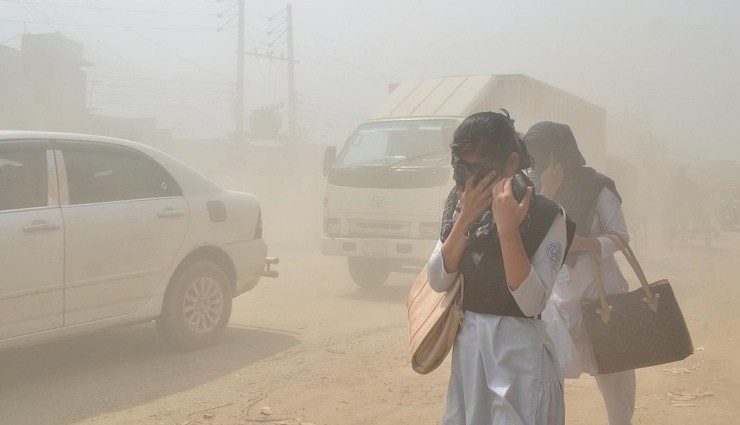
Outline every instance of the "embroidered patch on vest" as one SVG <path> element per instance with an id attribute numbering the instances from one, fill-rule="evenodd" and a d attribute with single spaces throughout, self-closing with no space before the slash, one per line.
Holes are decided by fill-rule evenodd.
<path id="1" fill-rule="evenodd" d="M 562 261 L 563 248 L 561 243 L 554 242 L 549 244 L 546 250 L 546 255 L 549 263 L 553 270 L 557 271 L 560 268 Z"/>

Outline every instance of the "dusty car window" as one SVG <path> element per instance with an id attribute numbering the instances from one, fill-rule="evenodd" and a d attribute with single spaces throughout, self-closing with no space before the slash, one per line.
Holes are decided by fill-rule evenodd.
<path id="1" fill-rule="evenodd" d="M 157 164 L 145 157 L 123 150 L 118 151 L 108 150 L 75 150 L 63 151 L 69 187 L 70 204 L 74 205 L 160 197 L 177 196 L 181 194 L 180 188 L 168 173 Z"/>
<path id="2" fill-rule="evenodd" d="M 23 151 L 6 151 L 0 150 L 0 211 L 7 210 L 29 208 L 45 206 L 47 198 L 46 191 L 45 157 L 43 150 Z"/>

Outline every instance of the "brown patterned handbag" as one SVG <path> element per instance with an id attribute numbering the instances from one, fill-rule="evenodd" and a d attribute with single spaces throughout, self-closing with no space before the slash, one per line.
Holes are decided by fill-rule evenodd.
<path id="1" fill-rule="evenodd" d="M 629 245 L 616 235 L 607 235 L 619 248 L 640 280 L 641 288 L 627 293 L 610 295 L 606 295 L 599 261 L 594 255 L 594 263 L 599 299 L 583 299 L 582 304 L 582 314 L 597 368 L 598 374 L 606 374 L 667 363 L 684 359 L 693 353 L 693 347 L 689 331 L 670 284 L 666 278 L 649 284 L 641 267 Z"/>
<path id="2" fill-rule="evenodd" d="M 463 315 L 462 304 L 463 277 L 461 272 L 451 287 L 444 293 L 435 292 L 429 285 L 427 266 L 425 266 L 410 289 L 407 300 L 410 349 L 412 368 L 420 374 L 428 374 L 437 368 L 444 360 L 452 348 Z"/>

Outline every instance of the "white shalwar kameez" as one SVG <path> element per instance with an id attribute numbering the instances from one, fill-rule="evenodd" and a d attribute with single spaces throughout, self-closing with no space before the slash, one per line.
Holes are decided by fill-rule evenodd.
<path id="1" fill-rule="evenodd" d="M 636 386 L 635 374 L 633 370 L 605 375 L 597 375 L 588 338 L 581 314 L 581 299 L 586 298 L 597 299 L 598 295 L 593 264 L 593 254 L 585 253 L 578 256 L 573 268 L 564 265 L 542 317 L 547 324 L 549 332 L 557 349 L 563 375 L 567 378 L 577 378 L 584 372 L 594 375 L 604 399 L 610 425 L 630 425 L 634 410 Z M 628 242 L 629 238 L 619 198 L 610 190 L 604 187 L 597 197 L 597 207 L 591 234 L 596 235 L 615 232 Z M 598 237 L 601 247 L 600 263 L 606 294 L 625 293 L 628 289 L 628 285 L 621 272 L 614 256 L 618 249 L 609 237 Z M 561 331 L 561 324 L 565 325 L 567 332 Z"/>
<path id="2" fill-rule="evenodd" d="M 485 314 L 466 311 L 454 344 L 446 410 L 442 420 L 442 425 L 564 425 L 563 381 L 544 322 L 539 319 Z M 559 213 L 531 260 L 532 267 L 529 275 L 516 290 L 510 291 L 521 310 L 528 317 L 537 317 L 544 309 L 559 271 L 567 241 L 564 215 Z M 445 291 L 456 280 L 457 273 L 446 272 L 439 242 L 430 259 L 428 267 L 430 285 L 438 292 Z"/>

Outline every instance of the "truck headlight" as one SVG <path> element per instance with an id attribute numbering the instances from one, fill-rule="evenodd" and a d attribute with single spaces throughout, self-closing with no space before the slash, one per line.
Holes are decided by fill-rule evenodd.
<path id="1" fill-rule="evenodd" d="M 420 239 L 429 239 L 434 240 L 439 239 L 440 233 L 441 223 L 437 222 L 425 222 L 420 225 Z"/>
<path id="2" fill-rule="evenodd" d="M 324 228 L 327 235 L 331 236 L 335 236 L 341 234 L 341 223 L 339 218 L 326 218 L 324 224 Z"/>

